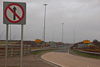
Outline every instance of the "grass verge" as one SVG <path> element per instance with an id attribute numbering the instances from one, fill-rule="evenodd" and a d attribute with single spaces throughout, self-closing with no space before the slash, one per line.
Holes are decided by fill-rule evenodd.
<path id="1" fill-rule="evenodd" d="M 100 55 L 93 54 L 85 53 L 81 52 L 77 50 L 71 50 L 71 52 L 72 54 L 81 56 L 91 58 L 100 59 Z"/>
<path id="2" fill-rule="evenodd" d="M 48 49 L 46 50 L 38 50 L 31 53 L 34 55 L 41 55 L 48 52 L 51 52 L 58 49 Z"/>

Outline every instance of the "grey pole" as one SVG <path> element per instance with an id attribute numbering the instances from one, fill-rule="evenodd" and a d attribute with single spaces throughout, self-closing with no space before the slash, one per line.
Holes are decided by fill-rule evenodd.
<path id="1" fill-rule="evenodd" d="M 10 41 L 11 39 L 11 24 L 10 26 Z"/>
<path id="2" fill-rule="evenodd" d="M 1 39 L 1 33 L 0 34 L 0 41 Z M 0 30 L 1 31 L 1 27 Z"/>
<path id="3" fill-rule="evenodd" d="M 61 40 L 63 44 L 63 36 L 64 32 L 63 29 L 64 23 L 62 23 L 62 37 Z"/>
<path id="4" fill-rule="evenodd" d="M 9 27 L 7 23 L 6 28 L 6 40 L 5 53 L 5 67 L 7 67 L 8 54 L 8 37 Z"/>
<path id="5" fill-rule="evenodd" d="M 73 34 L 73 45 L 76 41 L 76 34 L 75 29 L 74 27 Z"/>
<path id="6" fill-rule="evenodd" d="M 20 59 L 20 67 L 23 67 L 23 24 L 21 24 L 21 46 Z"/>
<path id="7" fill-rule="evenodd" d="M 43 35 L 43 39 L 45 45 L 45 29 L 46 17 L 46 6 L 49 4 L 44 4 L 45 8 L 44 13 L 44 24 Z"/>

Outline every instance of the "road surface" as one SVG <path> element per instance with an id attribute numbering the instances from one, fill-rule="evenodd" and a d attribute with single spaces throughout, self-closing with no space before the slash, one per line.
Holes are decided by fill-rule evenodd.
<path id="1" fill-rule="evenodd" d="M 24 56 L 23 59 L 23 67 L 60 67 L 56 65 L 45 61 L 40 58 L 40 56 L 36 55 L 30 55 L 28 56 Z M 8 62 L 7 67 L 19 67 L 19 60 L 20 62 L 19 57 L 10 57 L 9 59 L 8 57 Z M 4 58 L 0 58 L 0 67 L 4 67 Z"/>
<path id="2" fill-rule="evenodd" d="M 43 59 L 50 62 L 54 63 L 63 67 L 100 67 L 100 60 L 88 58 L 77 56 L 72 55 L 64 52 L 50 52 L 48 53 L 47 53 L 43 55 L 42 54 L 42 59 Z"/>

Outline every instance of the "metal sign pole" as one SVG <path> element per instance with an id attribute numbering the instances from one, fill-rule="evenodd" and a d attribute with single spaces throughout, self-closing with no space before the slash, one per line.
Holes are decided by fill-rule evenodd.
<path id="1" fill-rule="evenodd" d="M 20 67 L 23 67 L 23 24 L 21 24 L 21 50 L 20 54 L 21 52 L 20 57 Z"/>
<path id="2" fill-rule="evenodd" d="M 5 67 L 7 67 L 8 54 L 8 33 L 9 27 L 7 23 L 6 26 L 6 40 L 5 53 Z"/>

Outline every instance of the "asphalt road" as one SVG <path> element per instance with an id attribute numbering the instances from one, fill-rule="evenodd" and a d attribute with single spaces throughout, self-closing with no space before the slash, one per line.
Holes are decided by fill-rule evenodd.
<path id="1" fill-rule="evenodd" d="M 54 63 L 63 67 L 100 67 L 100 60 L 96 59 L 89 58 L 78 56 L 77 56 L 63 52 L 51 52 L 47 53 L 43 55 L 42 54 L 42 58 L 46 60 L 47 61 Z"/>
<path id="2" fill-rule="evenodd" d="M 54 52 L 65 52 L 66 53 L 67 52 L 68 54 L 70 46 L 71 45 L 66 45 L 64 46 L 59 48 L 59 50 L 55 50 Z"/>

